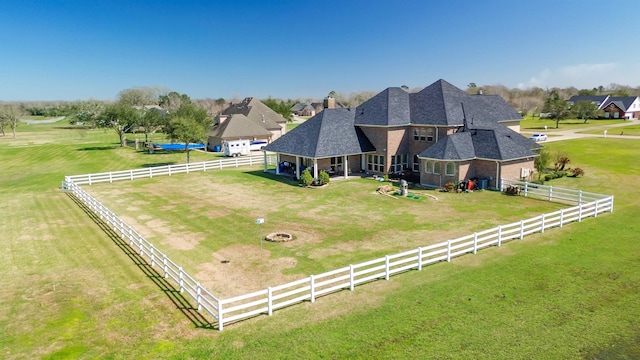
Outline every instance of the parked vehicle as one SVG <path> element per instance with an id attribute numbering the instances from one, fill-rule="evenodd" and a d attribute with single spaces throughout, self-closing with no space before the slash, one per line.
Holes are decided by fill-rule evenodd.
<path id="1" fill-rule="evenodd" d="M 256 140 L 250 142 L 250 151 L 257 151 L 262 150 L 262 148 L 268 144 L 268 142 L 263 140 Z"/>
<path id="2" fill-rule="evenodd" d="M 235 140 L 233 141 L 227 141 L 223 143 L 224 152 L 225 156 L 234 157 L 250 154 L 250 140 Z"/>
<path id="3" fill-rule="evenodd" d="M 536 142 L 545 141 L 548 139 L 547 135 L 542 133 L 535 133 L 530 137 L 528 138 Z"/>

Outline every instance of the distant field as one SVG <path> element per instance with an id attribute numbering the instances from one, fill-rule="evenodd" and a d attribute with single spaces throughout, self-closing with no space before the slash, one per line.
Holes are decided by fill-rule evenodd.
<path id="1" fill-rule="evenodd" d="M 640 141 L 597 138 L 547 143 L 545 147 L 565 151 L 573 165 L 585 169 L 585 177 L 555 179 L 549 184 L 615 195 L 615 212 L 492 248 L 471 255 L 380 281 L 274 312 L 273 317 L 263 316 L 227 326 L 223 332 L 206 329 L 175 293 L 131 259 L 110 235 L 58 187 L 64 175 L 127 169 L 186 161 L 184 153 L 148 154 L 118 147 L 116 135 L 110 131 L 66 129 L 62 126 L 20 126 L 17 139 L 0 136 L 0 186 L 3 196 L 0 202 L 0 271 L 3 275 L 3 290 L 0 294 L 0 355 L 5 359 L 61 358 L 298 359 L 640 359 L 640 252 L 638 212 L 640 205 L 640 167 L 634 166 L 640 153 Z M 270 259 L 296 257 L 296 266 L 278 269 L 285 276 L 295 276 L 338 263 L 387 251 L 420 240 L 382 231 L 387 215 L 414 236 L 419 228 L 439 224 L 436 232 L 452 230 L 467 218 L 473 229 L 511 215 L 499 195 L 488 192 L 454 195 L 439 201 L 450 206 L 441 213 L 431 200 L 410 201 L 388 199 L 353 188 L 370 188 L 366 179 L 308 191 L 261 176 L 262 172 L 214 172 L 173 177 L 167 182 L 140 181 L 90 188 L 116 208 L 124 211 L 178 258 L 192 257 L 196 248 L 204 250 L 195 256 L 210 262 L 231 242 L 246 246 L 246 255 L 258 248 L 258 233 L 252 218 L 259 212 L 268 219 L 264 227 L 291 224 L 292 233 L 320 234 L 321 241 L 293 242 L 287 247 L 265 247 Z M 360 215 L 347 215 L 343 221 L 332 219 L 334 236 L 321 225 L 346 200 Z M 228 202 L 247 199 L 243 192 L 256 187 L 258 207 L 227 206 Z M 277 209 L 270 210 L 274 199 L 264 203 L 262 191 L 280 194 Z M 162 238 L 163 224 L 178 218 L 186 228 L 165 225 L 169 238 Z M 349 257 L 320 252 L 325 249 L 351 250 Z M 193 162 L 214 158 L 210 153 L 193 152 Z M 307 193 L 326 191 L 326 196 L 307 202 Z M 182 250 L 172 245 L 181 239 L 195 248 Z M 233 227 L 244 226 L 242 233 L 224 228 L 223 217 Z M 370 233 L 398 241 L 382 244 Z M 193 196 L 210 190 L 215 198 Z M 337 246 L 347 238 L 348 249 Z M 210 234 L 202 241 L 197 233 Z M 206 266 L 195 272 L 206 274 Z"/>
<path id="2" fill-rule="evenodd" d="M 547 127 L 546 131 L 551 132 L 556 131 L 578 129 L 622 123 L 626 120 L 623 119 L 589 119 L 585 125 L 584 120 L 578 119 L 567 119 L 559 121 L 559 126 L 556 130 L 556 122 L 554 119 L 538 118 L 539 117 L 533 118 L 531 116 L 527 116 L 520 124 L 521 131 L 526 132 L 533 132 L 545 130 L 545 124 Z"/>
<path id="3" fill-rule="evenodd" d="M 628 125 L 630 126 L 617 127 L 613 129 L 608 129 L 608 134 L 613 135 L 621 135 L 636 136 L 640 136 L 640 126 L 636 125 Z M 584 131 L 579 132 L 581 133 L 590 134 L 602 134 L 604 130 L 588 130 Z"/>

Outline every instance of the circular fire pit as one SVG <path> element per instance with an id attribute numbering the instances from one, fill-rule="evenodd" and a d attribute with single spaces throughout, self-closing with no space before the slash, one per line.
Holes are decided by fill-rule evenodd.
<path id="1" fill-rule="evenodd" d="M 265 238 L 266 241 L 277 242 L 285 242 L 293 240 L 293 236 L 291 234 L 282 232 L 275 232 L 267 235 Z"/>

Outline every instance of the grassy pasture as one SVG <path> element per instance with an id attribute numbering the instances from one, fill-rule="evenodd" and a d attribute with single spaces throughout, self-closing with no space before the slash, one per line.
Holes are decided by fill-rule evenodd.
<path id="1" fill-rule="evenodd" d="M 595 127 L 623 123 L 625 119 L 589 119 L 586 124 L 585 124 L 583 119 L 565 119 L 560 121 L 556 129 L 556 121 L 553 119 L 542 118 L 526 116 L 520 124 L 521 131 L 526 132 L 538 132 L 542 130 L 550 132 L 566 130 L 583 129 L 587 129 L 591 127 Z M 545 130 L 545 125 L 547 126 L 547 130 Z"/>
<path id="2" fill-rule="evenodd" d="M 109 184 L 96 184 L 86 189 L 182 266 L 215 294 L 226 297 L 236 296 L 348 265 L 451 239 L 505 223 L 513 222 L 562 208 L 559 204 L 505 196 L 491 191 L 455 194 L 424 190 L 411 190 L 413 194 L 422 195 L 420 200 L 387 197 L 374 192 L 380 184 L 370 179 L 338 180 L 321 189 L 305 189 L 280 176 L 265 174 L 259 168 L 245 171 L 221 170 Z M 266 218 L 261 235 L 273 232 L 289 232 L 297 238 L 287 243 L 259 242 L 261 229 L 253 223 L 258 216 Z M 424 194 L 438 196 L 436 200 Z"/>
<path id="3" fill-rule="evenodd" d="M 133 168 L 161 163 L 184 162 L 184 153 L 148 155 L 118 148 L 115 134 L 89 130 L 84 135 L 70 129 L 26 130 L 39 125 L 20 126 L 17 139 L 0 138 L 1 177 L 0 226 L 0 272 L 4 278 L 0 298 L 0 354 L 5 359 L 62 358 L 214 358 L 235 359 L 268 358 L 289 359 L 312 358 L 410 359 L 421 358 L 456 359 L 611 359 L 640 357 L 640 244 L 637 240 L 640 191 L 635 185 L 640 179 L 640 142 L 631 140 L 591 139 L 544 144 L 567 152 L 573 163 L 586 171 L 585 178 L 553 180 L 550 184 L 616 195 L 616 212 L 492 249 L 403 275 L 318 299 L 315 304 L 303 304 L 277 311 L 272 318 L 264 316 L 226 327 L 224 332 L 199 328 L 198 320 L 169 289 L 162 289 L 153 276 L 133 262 L 112 238 L 68 197 L 57 189 L 64 175 Z M 192 184 L 205 189 L 208 182 L 243 181 L 272 182 L 250 173 L 224 174 L 211 171 Z M 161 198 L 136 199 L 134 190 L 151 184 L 128 182 L 127 205 L 115 196 L 113 207 L 144 207 L 135 201 L 161 202 Z M 317 268 L 303 248 L 293 275 Z M 254 247 L 258 235 L 250 214 L 246 242 Z M 316 222 L 289 208 L 297 221 Z M 191 177 L 170 179 L 189 187 Z M 365 193 L 362 198 L 373 197 L 376 209 L 384 199 Z M 266 213 L 269 226 L 281 213 Z M 210 155 L 194 152 L 195 161 L 208 159 Z M 295 188 L 276 182 L 272 185 L 293 192 Z M 110 192 L 119 188 L 95 188 L 90 191 Z M 418 205 L 407 200 L 387 200 L 388 202 Z M 502 210 L 494 209 L 491 216 L 503 216 Z M 464 203 L 451 208 L 464 212 Z M 217 245 L 211 243 L 208 249 L 219 252 Z M 329 196 L 324 206 L 334 205 Z M 360 227 L 370 226 L 366 217 Z M 318 209 L 313 216 L 326 216 Z M 167 202 L 165 212 L 174 211 Z M 143 214 L 131 213 L 135 220 Z"/>

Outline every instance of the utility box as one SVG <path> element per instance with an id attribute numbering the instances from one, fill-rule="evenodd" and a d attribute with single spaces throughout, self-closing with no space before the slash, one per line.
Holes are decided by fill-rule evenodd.
<path id="1" fill-rule="evenodd" d="M 227 141 L 223 143 L 224 152 L 225 156 L 231 157 L 235 157 L 243 155 L 247 155 L 250 154 L 250 140 L 234 140 L 232 141 Z"/>

